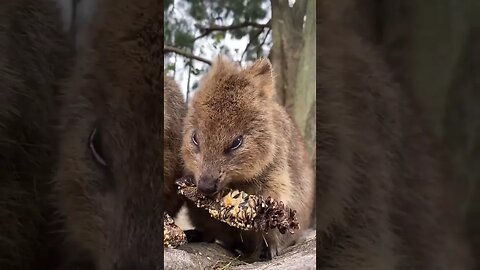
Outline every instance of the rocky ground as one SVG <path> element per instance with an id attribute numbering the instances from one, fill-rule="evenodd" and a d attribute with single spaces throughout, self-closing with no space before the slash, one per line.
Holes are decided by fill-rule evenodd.
<path id="1" fill-rule="evenodd" d="M 313 229 L 304 234 L 298 244 L 287 249 L 284 254 L 279 256 L 268 262 L 258 262 L 250 264 L 240 261 L 231 253 L 224 249 L 219 244 L 199 243 L 195 243 L 184 245 L 175 249 L 169 248 L 165 248 L 164 259 L 164 265 L 166 270 L 195 269 L 217 269 L 228 270 L 232 269 L 244 270 L 251 269 L 259 270 L 263 269 L 284 270 L 297 270 L 315 269 L 316 255 L 316 235 Z M 188 229 L 192 228 L 185 216 L 185 211 L 182 210 L 175 222 L 183 229 Z"/>

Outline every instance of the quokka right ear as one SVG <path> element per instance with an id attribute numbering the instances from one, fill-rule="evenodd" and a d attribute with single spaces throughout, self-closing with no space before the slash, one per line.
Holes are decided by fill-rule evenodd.
<path id="1" fill-rule="evenodd" d="M 257 60 L 245 70 L 253 83 L 260 96 L 263 96 L 267 98 L 274 98 L 275 94 L 274 75 L 273 68 L 270 62 L 267 58 L 261 58 Z"/>

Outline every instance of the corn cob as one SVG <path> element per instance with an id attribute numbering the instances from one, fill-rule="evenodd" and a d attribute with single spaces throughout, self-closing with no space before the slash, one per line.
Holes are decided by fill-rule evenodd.
<path id="1" fill-rule="evenodd" d="M 164 213 L 164 246 L 167 247 L 176 247 L 186 243 L 187 239 L 185 234 L 174 222 L 173 218 L 171 217 L 166 213 Z"/>
<path id="2" fill-rule="evenodd" d="M 274 200 L 270 196 L 265 199 L 261 196 L 251 195 L 239 190 L 226 190 L 218 195 L 214 198 L 207 197 L 197 190 L 192 177 L 188 176 L 176 181 L 179 193 L 195 203 L 197 207 L 206 209 L 212 217 L 228 224 L 231 226 L 244 230 L 251 230 L 268 232 L 268 230 L 276 228 L 283 234 L 287 231 L 294 234 L 294 230 L 299 229 L 299 225 L 296 216 L 296 211 L 284 206 L 283 202 Z"/>

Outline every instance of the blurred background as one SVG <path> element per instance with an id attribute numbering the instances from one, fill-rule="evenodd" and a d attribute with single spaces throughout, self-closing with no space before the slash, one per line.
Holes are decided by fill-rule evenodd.
<path id="1" fill-rule="evenodd" d="M 404 87 L 412 89 L 416 95 L 430 121 L 431 127 L 438 138 L 443 144 L 445 153 L 450 160 L 452 177 L 451 186 L 458 200 L 467 236 L 471 243 L 475 257 L 480 259 L 480 0 L 445 0 L 423 1 L 387 0 L 352 0 L 354 4 L 349 11 L 351 25 L 361 32 L 364 38 L 370 39 L 381 48 L 397 79 Z"/>
<path id="2" fill-rule="evenodd" d="M 428 1 L 386 0 L 336 0 L 339 4 L 352 3 L 349 19 L 353 27 L 382 50 L 398 82 L 415 93 L 423 108 L 437 137 L 443 144 L 445 155 L 449 158 L 452 176 L 451 187 L 457 197 L 467 236 L 471 243 L 476 257 L 480 257 L 480 0 L 432 0 Z M 167 74 L 175 77 L 186 97 L 194 94 L 201 77 L 208 69 L 210 61 L 219 53 L 223 53 L 244 66 L 254 59 L 260 57 L 269 57 L 277 74 L 277 91 L 280 103 L 284 104 L 299 125 L 307 141 L 312 161 L 315 153 L 315 94 L 314 90 L 315 78 L 315 0 L 296 1 L 264 0 L 237 1 L 215 0 L 208 1 L 196 0 L 165 0 L 164 4 L 165 46 L 165 69 Z M 74 0 L 83 14 L 77 21 L 87 18 L 90 3 L 100 0 Z"/>

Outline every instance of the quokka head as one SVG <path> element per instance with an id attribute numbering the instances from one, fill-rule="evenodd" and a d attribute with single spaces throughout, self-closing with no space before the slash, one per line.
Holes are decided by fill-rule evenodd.
<path id="1" fill-rule="evenodd" d="M 196 183 L 200 191 L 206 194 L 212 195 L 231 185 L 242 184 L 252 180 L 262 172 L 273 159 L 277 136 L 283 136 L 275 133 L 272 107 L 275 102 L 274 78 L 271 63 L 266 59 L 259 59 L 244 70 L 222 57 L 218 57 L 202 81 L 201 85 L 190 106 L 185 121 L 183 136 L 182 151 L 186 169 L 194 175 Z"/>

